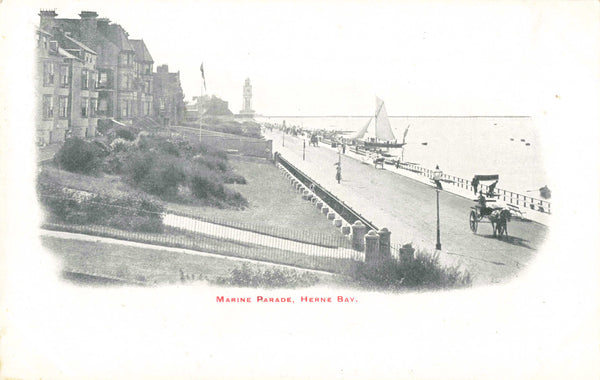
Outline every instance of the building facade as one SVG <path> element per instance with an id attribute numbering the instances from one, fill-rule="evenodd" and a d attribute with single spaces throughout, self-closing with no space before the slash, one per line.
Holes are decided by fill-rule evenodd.
<path id="1" fill-rule="evenodd" d="M 136 99 L 137 97 L 137 103 L 136 107 L 137 111 L 137 117 L 142 118 L 151 117 L 153 112 L 153 65 L 154 61 L 143 40 L 129 40 L 134 49 L 135 53 L 134 57 L 135 71 L 134 83 L 137 90 Z"/>
<path id="2" fill-rule="evenodd" d="M 87 137 L 94 136 L 96 132 L 97 120 L 96 111 L 98 99 L 98 93 L 96 89 L 96 80 L 97 76 L 96 67 L 97 53 L 89 47 L 52 25 L 42 21 L 56 16 L 55 11 L 41 11 L 40 15 L 42 19 L 37 35 L 37 72 L 36 79 L 38 95 L 37 130 L 37 140 L 40 145 L 44 145 L 64 141 L 68 136 Z"/>
<path id="3" fill-rule="evenodd" d="M 60 142 L 70 135 L 82 137 L 93 137 L 99 125 L 115 122 L 126 125 L 132 125 L 140 119 L 156 117 L 154 98 L 153 58 L 143 40 L 130 39 L 125 29 L 106 18 L 99 18 L 97 13 L 92 11 L 82 11 L 78 19 L 58 18 L 55 10 L 41 10 L 38 34 L 37 55 L 39 106 L 38 138 L 41 144 Z M 171 82 L 179 84 L 179 73 L 160 77 L 170 92 L 179 92 L 175 98 L 183 100 L 183 93 L 179 85 L 178 91 L 172 90 Z M 171 120 L 182 120 L 174 116 L 183 114 L 183 109 L 172 97 L 168 106 L 174 109 Z"/>
<path id="4" fill-rule="evenodd" d="M 162 65 L 157 67 L 157 72 L 153 74 L 153 96 L 154 112 L 160 124 L 166 126 L 179 124 L 184 120 L 185 114 L 184 94 L 181 85 L 179 72 L 171 73 L 168 70 L 168 65 Z"/>

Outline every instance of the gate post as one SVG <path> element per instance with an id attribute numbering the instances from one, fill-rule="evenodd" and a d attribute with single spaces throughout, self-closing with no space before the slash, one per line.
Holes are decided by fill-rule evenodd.
<path id="1" fill-rule="evenodd" d="M 375 262 L 380 260 L 380 248 L 379 235 L 374 230 L 370 230 L 365 236 L 365 262 L 369 263 L 371 262 Z"/>
<path id="2" fill-rule="evenodd" d="M 364 251 L 365 245 L 364 238 L 366 230 L 366 226 L 360 221 L 358 220 L 351 226 L 352 230 L 352 246 L 354 250 L 360 251 Z"/>
<path id="3" fill-rule="evenodd" d="M 380 254 L 382 258 L 390 258 L 391 256 L 390 237 L 391 233 L 386 227 L 383 228 L 377 232 L 379 236 L 379 246 Z"/>

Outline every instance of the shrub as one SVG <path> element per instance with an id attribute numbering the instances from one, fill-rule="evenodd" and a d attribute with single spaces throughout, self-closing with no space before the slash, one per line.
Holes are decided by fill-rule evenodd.
<path id="1" fill-rule="evenodd" d="M 248 206 L 248 202 L 240 193 L 227 188 L 224 185 L 221 181 L 220 177 L 205 168 L 199 167 L 191 177 L 190 182 L 190 188 L 192 193 L 196 198 L 204 200 L 206 204 L 222 207 L 226 205 L 243 208 Z"/>
<path id="2" fill-rule="evenodd" d="M 111 151 L 116 152 L 125 151 L 132 147 L 134 143 L 128 140 L 121 138 L 116 138 L 111 142 L 110 147 Z"/>
<path id="3" fill-rule="evenodd" d="M 247 182 L 245 178 L 241 175 L 236 173 L 231 172 L 228 172 L 224 173 L 224 182 L 228 184 L 246 184 Z"/>
<path id="4" fill-rule="evenodd" d="M 51 185 L 40 185 L 41 194 L 40 199 L 43 206 L 49 213 L 53 221 L 63 222 L 68 224 L 83 225 L 103 225 L 130 231 L 155 232 L 162 232 L 163 228 L 162 218 L 163 206 L 151 200 L 131 197 L 116 199 L 96 195 L 89 199 L 76 199 L 69 195 L 61 188 Z"/>
<path id="5" fill-rule="evenodd" d="M 136 136 L 131 130 L 125 129 L 118 129 L 116 132 L 116 136 L 119 138 L 126 140 L 131 141 L 135 140 Z"/>
<path id="6" fill-rule="evenodd" d="M 217 278 L 216 283 L 223 285 L 248 287 L 279 288 L 305 287 L 315 285 L 319 280 L 315 274 L 304 271 L 300 274 L 297 270 L 279 268 L 275 267 L 271 269 L 262 270 L 256 267 L 252 267 L 246 263 L 240 267 L 233 269 L 227 277 L 221 277 Z"/>
<path id="7" fill-rule="evenodd" d="M 456 267 L 452 267 L 442 266 L 439 262 L 439 254 L 430 255 L 425 253 L 419 252 L 411 259 L 405 259 L 401 261 L 390 259 L 372 263 L 357 263 L 351 275 L 360 284 L 368 288 L 374 288 L 396 290 L 409 288 L 426 289 L 462 287 L 471 285 L 472 280 L 468 271 L 462 272 Z M 404 249 L 412 249 L 412 247 L 404 247 Z"/>
<path id="8" fill-rule="evenodd" d="M 102 151 L 97 145 L 85 141 L 79 138 L 68 138 L 58 152 L 56 154 L 54 158 L 55 162 L 63 169 L 68 171 L 86 174 L 91 174 L 96 172 L 102 163 Z"/>
<path id="9" fill-rule="evenodd" d="M 140 184 L 142 189 L 152 194 L 163 196 L 169 196 L 176 195 L 177 193 L 178 186 L 185 181 L 185 175 L 184 171 L 176 161 L 166 162 L 161 160 L 155 163 L 150 169 L 146 176 L 142 180 Z"/>

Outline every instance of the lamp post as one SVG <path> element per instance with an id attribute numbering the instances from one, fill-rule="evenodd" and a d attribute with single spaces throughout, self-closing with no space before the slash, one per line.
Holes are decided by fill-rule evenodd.
<path id="1" fill-rule="evenodd" d="M 303 143 L 303 160 L 305 160 L 305 153 L 306 141 L 304 138 Z"/>
<path id="2" fill-rule="evenodd" d="M 440 239 L 440 228 L 439 205 L 439 195 L 441 188 L 441 183 L 440 181 L 442 177 L 442 172 L 439 168 L 439 166 L 435 166 L 437 167 L 433 173 L 433 177 L 434 181 L 436 184 L 436 199 L 437 221 L 437 233 L 436 250 L 440 250 L 442 249 Z"/>

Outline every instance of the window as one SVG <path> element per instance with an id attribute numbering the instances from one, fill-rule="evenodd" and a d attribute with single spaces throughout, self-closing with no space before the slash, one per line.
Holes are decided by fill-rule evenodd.
<path id="1" fill-rule="evenodd" d="M 67 118 L 68 114 L 68 97 L 66 96 L 60 96 L 59 99 L 59 117 L 62 118 Z"/>
<path id="2" fill-rule="evenodd" d="M 130 90 L 131 88 L 131 78 L 129 74 L 123 73 L 121 75 L 120 89 L 125 90 Z"/>
<path id="3" fill-rule="evenodd" d="M 43 66 L 44 71 L 43 75 L 44 85 L 45 86 L 52 84 L 54 84 L 54 63 L 49 61 L 45 61 L 47 62 L 44 62 L 44 68 Z"/>
<path id="4" fill-rule="evenodd" d="M 43 118 L 47 119 L 51 119 L 53 116 L 53 96 L 51 95 L 44 95 L 43 98 Z"/>
<path id="5" fill-rule="evenodd" d="M 144 105 L 143 114 L 146 116 L 150 114 L 150 102 L 146 101 L 148 102 L 144 102 Z"/>
<path id="6" fill-rule="evenodd" d="M 121 117 L 128 117 L 130 113 L 130 112 L 129 105 L 130 107 L 130 102 L 126 100 L 122 100 L 121 105 Z"/>
<path id="7" fill-rule="evenodd" d="M 108 113 L 108 103 L 107 99 L 100 99 L 98 103 L 98 113 L 105 115 Z"/>
<path id="8" fill-rule="evenodd" d="M 65 65 L 61 65 L 60 78 L 60 83 L 62 87 L 67 87 L 69 83 L 69 66 Z"/>
<path id="9" fill-rule="evenodd" d="M 81 74 L 81 89 L 83 90 L 87 90 L 89 87 L 89 71 L 84 69 Z"/>
<path id="10" fill-rule="evenodd" d="M 107 88 L 108 86 L 108 73 L 106 72 L 99 72 L 98 75 L 98 88 Z"/>
<path id="11" fill-rule="evenodd" d="M 85 117 L 84 118 L 89 116 L 88 113 L 88 98 L 81 98 L 81 117 Z"/>
<path id="12" fill-rule="evenodd" d="M 91 84 L 90 85 L 90 89 L 94 89 L 98 88 L 98 84 L 97 82 L 98 76 L 96 72 L 90 72 L 90 80 Z"/>
<path id="13" fill-rule="evenodd" d="M 89 115 L 90 117 L 94 117 L 96 116 L 97 108 L 97 99 L 93 98 L 90 98 L 89 111 Z"/>

